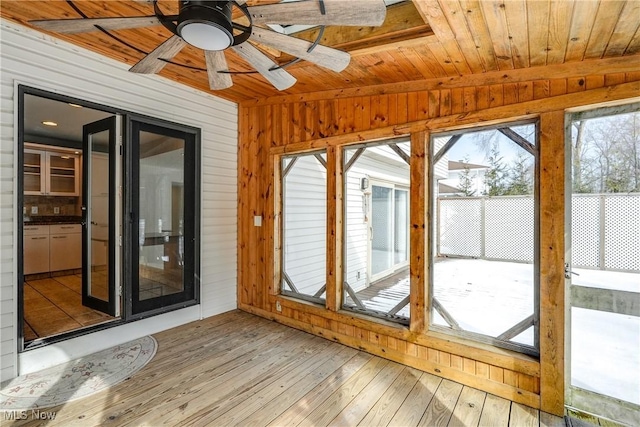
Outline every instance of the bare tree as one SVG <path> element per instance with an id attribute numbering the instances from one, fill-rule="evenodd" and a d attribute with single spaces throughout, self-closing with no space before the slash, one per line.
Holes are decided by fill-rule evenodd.
<path id="1" fill-rule="evenodd" d="M 584 146 L 584 131 L 587 121 L 581 120 L 572 122 L 574 130 L 572 133 L 573 138 L 572 145 L 572 169 L 573 191 L 579 193 L 588 192 L 589 189 L 583 183 L 583 177 L 582 160 L 585 155 Z"/>
<path id="2" fill-rule="evenodd" d="M 572 164 L 573 188 L 574 192 L 635 192 L 640 191 L 640 112 L 602 117 L 594 119 L 575 121 L 572 125 L 572 137 L 573 153 Z"/>

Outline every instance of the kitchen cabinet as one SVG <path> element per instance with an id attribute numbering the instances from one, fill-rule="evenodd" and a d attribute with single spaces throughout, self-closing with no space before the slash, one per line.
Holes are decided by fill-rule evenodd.
<path id="1" fill-rule="evenodd" d="M 70 150 L 62 150 L 45 149 L 40 146 L 31 144 L 25 144 L 24 157 L 24 195 L 72 196 L 79 196 L 80 182 L 80 169 L 79 155 Z"/>
<path id="2" fill-rule="evenodd" d="M 56 271 L 82 268 L 82 237 L 80 224 L 59 224 L 59 225 L 49 225 L 49 235 L 50 255 L 49 257 L 50 271 Z"/>
<path id="3" fill-rule="evenodd" d="M 49 227 L 47 224 L 42 226 L 24 226 L 23 253 L 23 267 L 25 275 L 30 274 L 50 272 L 50 260 Z"/>
<path id="4" fill-rule="evenodd" d="M 24 225 L 23 254 L 24 275 L 82 268 L 82 232 L 80 224 L 57 224 L 53 225 Z"/>
<path id="5" fill-rule="evenodd" d="M 45 176 L 43 166 L 46 161 L 46 152 L 33 150 L 25 149 L 24 154 L 24 190 L 25 194 L 45 194 Z"/>

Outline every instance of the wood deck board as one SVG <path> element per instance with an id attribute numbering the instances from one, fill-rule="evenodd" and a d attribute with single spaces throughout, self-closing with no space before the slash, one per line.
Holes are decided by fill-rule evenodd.
<path id="1" fill-rule="evenodd" d="M 509 415 L 511 402 L 505 399 L 492 395 L 487 395 L 479 423 L 479 427 L 507 427 L 509 422 Z M 559 417 L 554 417 L 560 420 L 563 420 Z"/>
<path id="2" fill-rule="evenodd" d="M 424 414 L 442 380 L 441 378 L 428 373 L 423 373 L 405 400 L 392 419 L 389 425 L 417 425 Z"/>
<path id="3" fill-rule="evenodd" d="M 415 386 L 422 375 L 422 371 L 407 367 L 398 376 L 394 382 L 386 391 L 377 402 L 369 411 L 359 424 L 361 426 L 369 426 L 388 425 L 397 411 L 406 399 L 411 391 Z"/>
<path id="4" fill-rule="evenodd" d="M 552 426 L 562 425 L 562 419 L 426 373 L 242 312 L 233 311 L 157 334 L 158 352 L 151 362 L 128 380 L 88 397 L 49 409 L 57 414 L 49 426 L 126 425 L 232 425 L 247 426 L 348 425 L 379 426 L 454 425 L 467 426 L 490 425 L 500 426 L 513 425 Z M 24 420 L 14 425 L 41 425 L 38 420 Z"/>
<path id="5" fill-rule="evenodd" d="M 450 427 L 462 427 L 472 425 L 478 425 L 481 415 L 486 396 L 485 392 L 465 386 L 462 391 L 453 412 L 452 417 L 448 425 Z"/>
<path id="6" fill-rule="evenodd" d="M 452 416 L 453 410 L 463 389 L 461 384 L 448 380 L 444 379 L 441 383 L 418 425 L 428 427 L 447 426 Z"/>

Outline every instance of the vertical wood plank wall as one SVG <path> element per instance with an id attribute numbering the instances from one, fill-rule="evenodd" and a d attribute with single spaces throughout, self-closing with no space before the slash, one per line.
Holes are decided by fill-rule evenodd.
<path id="1" fill-rule="evenodd" d="M 548 412 L 562 415 L 564 388 L 564 280 L 562 272 L 564 259 L 563 151 L 564 143 L 563 117 L 565 109 L 605 102 L 622 102 L 640 93 L 640 72 L 631 72 L 434 90 L 325 99 L 317 95 L 308 101 L 298 99 L 274 103 L 268 101 L 240 106 L 238 225 L 238 300 L 239 308 L 344 344 L 421 369 Z M 344 144 L 397 135 L 412 135 L 412 179 L 427 170 L 425 150 L 418 145 L 433 131 L 464 127 L 524 117 L 538 118 L 541 126 L 540 270 L 541 274 L 541 360 L 425 330 L 425 302 L 420 300 L 426 289 L 425 228 L 429 216 L 417 214 L 415 207 L 426 207 L 424 182 L 412 182 L 411 284 L 417 293 L 411 298 L 411 307 L 419 312 L 409 328 L 337 310 L 339 301 L 330 301 L 329 309 L 277 295 L 278 238 L 273 226 L 278 220 L 276 171 L 278 153 L 328 148 L 330 162 L 336 162 L 341 156 L 332 151 Z M 327 250 L 329 258 L 328 288 L 339 288 L 341 265 L 339 248 L 331 247 Z M 328 242 L 334 246 L 342 234 L 340 215 L 330 214 L 328 220 Z M 254 226 L 254 215 L 263 216 L 262 227 Z M 329 194 L 340 199 L 342 191 L 329 189 Z M 337 203 L 329 197 L 328 213 Z M 341 182 L 338 176 L 328 182 Z M 276 311 L 276 300 L 282 310 Z"/>

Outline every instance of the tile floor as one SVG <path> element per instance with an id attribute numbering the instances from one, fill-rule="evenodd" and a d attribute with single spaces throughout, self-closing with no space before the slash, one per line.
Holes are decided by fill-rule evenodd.
<path id="1" fill-rule="evenodd" d="M 24 338 L 27 342 L 43 337 L 51 336 L 81 328 L 105 322 L 113 319 L 113 317 L 82 305 L 81 297 L 82 275 L 71 275 L 31 280 L 27 280 L 24 284 Z"/>

